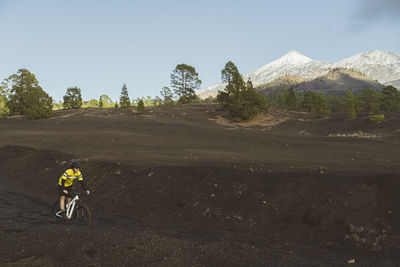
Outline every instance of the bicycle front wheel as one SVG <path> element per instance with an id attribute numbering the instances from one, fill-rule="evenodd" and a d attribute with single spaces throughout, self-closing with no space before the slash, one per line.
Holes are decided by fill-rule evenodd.
<path id="1" fill-rule="evenodd" d="M 81 225 L 85 225 L 90 226 L 91 224 L 91 214 L 89 208 L 85 205 L 81 204 L 76 210 L 74 214 L 73 222 L 76 224 Z"/>

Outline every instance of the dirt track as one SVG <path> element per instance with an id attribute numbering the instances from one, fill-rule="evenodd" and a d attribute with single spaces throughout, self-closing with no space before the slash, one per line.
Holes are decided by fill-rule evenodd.
<path id="1" fill-rule="evenodd" d="M 0 230 L 3 234 L 0 243 L 0 266 L 74 266 L 123 266 L 142 265 L 149 266 L 347 266 L 347 260 L 355 259 L 357 265 L 395 266 L 400 264 L 400 199 L 398 195 L 400 188 L 400 117 L 392 114 L 381 124 L 372 124 L 361 118 L 355 121 L 327 120 L 310 120 L 306 114 L 289 114 L 290 119 L 275 127 L 261 126 L 246 127 L 219 125 L 215 120 L 221 112 L 218 106 L 209 104 L 178 107 L 160 107 L 143 116 L 128 111 L 91 109 L 74 111 L 57 111 L 52 119 L 31 121 L 20 118 L 0 119 Z M 93 194 L 87 201 L 95 218 L 93 228 L 55 223 L 48 212 L 56 196 L 55 183 L 71 158 L 79 158 L 82 162 L 82 171 Z"/>

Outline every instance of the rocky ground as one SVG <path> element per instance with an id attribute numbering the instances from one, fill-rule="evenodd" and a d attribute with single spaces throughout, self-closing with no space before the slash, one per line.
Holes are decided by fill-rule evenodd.
<path id="1" fill-rule="evenodd" d="M 56 112 L 54 118 L 43 120 L 27 120 L 21 117 L 0 118 L 0 251 L 0 266 L 346 266 L 350 264 L 361 266 L 400 266 L 400 164 L 400 116 L 390 113 L 382 123 L 370 123 L 362 117 L 354 121 L 344 121 L 337 119 L 314 119 L 303 113 L 268 113 L 265 117 L 277 123 L 255 123 L 232 125 L 220 120 L 221 110 L 216 104 L 201 104 L 176 107 L 158 107 L 141 116 L 131 110 L 95 109 Z M 71 158 L 78 158 L 82 163 L 82 172 L 93 194 L 85 200 L 92 212 L 93 218 L 92 228 L 57 222 L 51 216 L 51 207 L 57 197 L 56 184 Z"/>

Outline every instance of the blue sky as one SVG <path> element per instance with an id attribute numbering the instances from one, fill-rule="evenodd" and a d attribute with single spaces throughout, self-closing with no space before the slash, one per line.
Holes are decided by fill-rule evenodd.
<path id="1" fill-rule="evenodd" d="M 0 0 L 0 80 L 16 72 L 21 68 L 26 68 L 35 74 L 42 88 L 56 100 L 61 100 L 68 87 L 79 86 L 85 100 L 97 98 L 102 94 L 108 94 L 114 101 L 119 98 L 123 83 L 127 84 L 129 96 L 133 98 L 158 95 L 163 86 L 170 86 L 170 75 L 177 64 L 184 63 L 195 67 L 205 87 L 220 82 L 220 73 L 226 62 L 232 60 L 243 74 L 250 72 L 278 58 L 291 50 L 297 50 L 312 59 L 333 62 L 359 53 L 377 49 L 400 54 L 400 0 L 312 0 L 298 1 L 292 0 L 270 1 L 253 0 L 241 1 L 232 0 L 194 1 L 188 0 L 154 1 L 100 1 L 90 1 Z"/>

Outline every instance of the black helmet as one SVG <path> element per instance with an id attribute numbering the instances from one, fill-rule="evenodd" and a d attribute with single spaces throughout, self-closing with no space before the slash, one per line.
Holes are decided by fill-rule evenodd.
<path id="1" fill-rule="evenodd" d="M 72 159 L 70 163 L 70 168 L 80 168 L 80 164 L 78 160 L 74 159 Z"/>

